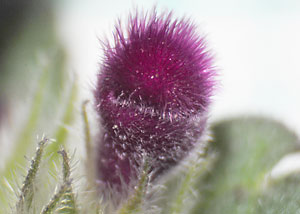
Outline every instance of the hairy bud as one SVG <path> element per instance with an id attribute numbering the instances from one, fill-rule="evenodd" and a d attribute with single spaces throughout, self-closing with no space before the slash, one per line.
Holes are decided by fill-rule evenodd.
<path id="1" fill-rule="evenodd" d="M 151 162 L 151 171 L 154 179 L 165 171 L 169 169 L 183 159 L 199 140 L 205 129 L 207 117 L 207 110 L 214 85 L 214 72 L 211 55 L 207 51 L 203 37 L 198 36 L 193 24 L 188 20 L 173 20 L 171 13 L 159 15 L 154 11 L 147 15 L 137 14 L 129 17 L 129 22 L 125 28 L 120 24 L 116 26 L 114 34 L 114 45 L 106 44 L 105 48 L 105 58 L 98 76 L 97 86 L 95 93 L 97 111 L 101 117 L 101 122 L 104 128 L 104 132 L 99 144 L 97 158 L 98 180 L 112 187 L 119 187 L 123 181 L 127 185 L 136 179 L 138 170 L 141 166 L 141 161 L 145 155 Z"/>

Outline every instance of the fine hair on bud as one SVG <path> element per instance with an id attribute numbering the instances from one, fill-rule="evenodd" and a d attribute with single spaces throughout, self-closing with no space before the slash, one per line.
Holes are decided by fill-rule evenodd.
<path id="1" fill-rule="evenodd" d="M 97 167 L 97 179 L 102 186 L 112 188 L 120 192 L 129 191 L 131 186 L 136 184 L 142 161 L 145 155 L 150 162 L 151 182 L 155 180 L 184 159 L 200 140 L 205 131 L 207 124 L 208 109 L 215 84 L 215 71 L 211 54 L 207 49 L 204 36 L 199 35 L 194 24 L 188 18 L 176 19 L 171 12 L 158 14 L 154 9 L 147 13 L 136 12 L 130 15 L 127 24 L 119 21 L 114 30 L 114 45 L 107 42 L 104 46 L 104 57 L 97 78 L 97 84 L 94 94 L 96 102 L 96 108 L 104 131 L 98 139 L 98 143 L 96 163 Z"/>

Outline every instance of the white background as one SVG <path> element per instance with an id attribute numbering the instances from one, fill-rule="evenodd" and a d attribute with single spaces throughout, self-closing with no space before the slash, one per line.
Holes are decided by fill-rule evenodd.
<path id="1" fill-rule="evenodd" d="M 300 134 L 300 7 L 300 0 L 251 0 L 245 1 L 231 0 L 227 1 L 207 0 L 203 1 L 189 0 L 166 0 L 158 1 L 142 0 L 138 1 L 114 0 L 88 0 L 84 1 L 65 1 L 59 4 L 57 15 L 57 22 L 60 35 L 70 54 L 70 68 L 78 73 L 87 91 L 92 86 L 101 61 L 102 52 L 99 39 L 110 38 L 117 18 L 121 18 L 121 21 L 126 21 L 126 15 L 136 7 L 147 11 L 156 5 L 159 11 L 174 10 L 174 17 L 188 16 L 199 26 L 199 31 L 206 33 L 209 46 L 216 55 L 216 65 L 219 70 L 220 87 L 217 92 L 211 115 L 212 121 L 237 115 L 244 115 L 251 114 L 269 116 L 281 121 Z"/>

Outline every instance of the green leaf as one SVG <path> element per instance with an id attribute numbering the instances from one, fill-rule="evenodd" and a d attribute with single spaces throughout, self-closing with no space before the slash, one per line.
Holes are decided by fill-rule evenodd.
<path id="1" fill-rule="evenodd" d="M 135 192 L 134 193 L 128 200 L 120 209 L 117 213 L 122 214 L 128 214 L 141 213 L 141 208 L 146 192 L 148 184 L 149 178 L 149 167 L 148 161 L 145 161 L 142 169 L 138 184 L 135 188 Z"/>
<path id="2" fill-rule="evenodd" d="M 66 55 L 62 46 L 58 40 L 53 20 L 54 15 L 52 9 L 52 3 L 48 2 L 29 1 L 27 9 L 27 16 L 21 20 L 23 24 L 19 25 L 19 29 L 13 27 L 16 32 L 12 38 L 3 38 L 8 42 L 9 46 L 1 51 L 0 62 L 0 71 L 1 75 L 0 82 L 0 90 L 3 94 L 6 110 L 14 109 L 10 113 L 14 113 L 16 105 L 21 109 L 27 109 L 29 106 L 29 112 L 24 112 L 25 116 L 25 120 L 21 122 L 19 117 L 12 123 L 13 128 L 7 130 L 11 136 L 17 136 L 15 141 L 10 142 L 12 150 L 6 160 L 0 158 L 5 164 L 4 168 L 0 170 L 0 210 L 10 206 L 11 201 L 5 194 L 7 184 L 19 181 L 18 177 L 13 177 L 19 168 L 25 167 L 25 162 L 24 155 L 28 153 L 34 147 L 35 137 L 39 134 L 52 132 L 53 124 L 56 118 L 56 110 L 60 103 L 60 94 L 63 94 L 61 89 L 65 83 L 65 65 Z M 26 103 L 28 99 L 31 102 L 28 107 Z M 12 14 L 13 17 L 18 15 Z M 30 7 L 33 5 L 37 7 Z"/>
<path id="3" fill-rule="evenodd" d="M 291 175 L 274 183 L 263 192 L 258 199 L 259 203 L 257 208 L 255 212 L 257 214 L 281 214 L 285 213 L 290 214 L 300 214 L 300 173 Z"/>
<path id="4" fill-rule="evenodd" d="M 212 144 L 214 150 L 218 152 L 219 156 L 214 168 L 206 178 L 199 183 L 198 187 L 200 194 L 198 205 L 194 209 L 194 214 L 225 214 L 256 213 L 255 209 L 258 205 L 258 196 L 262 190 L 263 182 L 266 175 L 279 160 L 286 154 L 296 150 L 297 136 L 281 124 L 270 119 L 251 117 L 246 118 L 239 118 L 223 121 L 213 126 L 212 128 L 215 138 Z"/>
<path id="5" fill-rule="evenodd" d="M 70 176 L 71 175 L 70 160 L 65 150 L 63 150 L 59 152 L 62 156 L 63 160 L 63 185 L 68 186 L 68 183 L 70 183 L 69 187 L 66 190 L 60 201 L 60 205 L 58 209 L 55 211 L 59 214 L 74 214 L 78 213 L 75 201 L 75 198 L 71 184 L 72 182 Z"/>
<path id="6" fill-rule="evenodd" d="M 57 153 L 61 146 L 64 146 L 67 140 L 68 135 L 68 131 L 66 127 L 67 126 L 71 126 L 74 120 L 75 103 L 77 99 L 78 88 L 77 87 L 77 82 L 78 81 L 74 80 L 70 91 L 68 101 L 66 105 L 64 114 L 62 120 L 62 125 L 59 126 L 55 134 L 55 138 L 56 142 L 52 143 L 47 149 L 47 156 L 50 156 L 50 161 L 54 161 L 58 164 L 59 157 Z"/>
<path id="7" fill-rule="evenodd" d="M 11 182 L 13 178 L 12 172 L 16 171 L 18 165 L 24 166 L 24 158 L 23 154 L 20 154 L 20 151 L 25 152 L 31 147 L 33 140 L 34 132 L 40 115 L 41 105 L 43 98 L 44 87 L 45 83 L 48 79 L 47 72 L 44 72 L 39 82 L 39 86 L 36 92 L 36 94 L 32 104 L 27 122 L 26 122 L 22 131 L 15 144 L 15 148 L 5 165 L 5 168 L 0 172 L 1 182 L 4 186 L 4 178 Z M 0 192 L 0 197 L 1 201 L 6 202 L 3 204 L 7 204 L 6 198 L 3 193 Z"/>
<path id="8" fill-rule="evenodd" d="M 195 199 L 197 197 L 194 193 L 194 187 L 196 184 L 198 179 L 206 174 L 211 167 L 214 161 L 214 155 L 207 151 L 209 143 L 208 138 L 204 141 L 196 148 L 197 152 L 195 156 L 185 163 L 183 165 L 181 170 L 176 175 L 172 176 L 166 184 L 167 189 L 166 193 L 167 204 L 165 201 L 165 205 L 161 204 L 163 209 L 163 213 L 177 214 L 188 213 L 194 205 Z"/>
<path id="9" fill-rule="evenodd" d="M 58 191 L 51 199 L 49 203 L 45 206 L 41 212 L 41 214 L 52 214 L 55 210 L 57 206 L 60 202 L 63 197 L 68 189 L 70 188 L 71 183 L 65 183 L 60 187 Z"/>
<path id="10" fill-rule="evenodd" d="M 49 140 L 45 138 L 39 143 L 35 156 L 31 162 L 31 166 L 26 177 L 22 187 L 20 197 L 19 195 L 19 200 L 16 206 L 17 210 L 17 213 L 22 213 L 27 212 L 30 210 L 35 191 L 34 188 L 35 179 L 40 166 L 41 161 L 46 144 Z"/>
<path id="11" fill-rule="evenodd" d="M 52 198 L 46 206 L 42 209 L 41 214 L 46 214 L 55 213 L 53 212 L 60 214 L 74 214 L 78 213 L 77 206 L 76 208 L 75 198 L 72 187 L 72 180 L 70 176 L 71 174 L 70 160 L 68 154 L 64 151 L 66 150 L 62 150 L 57 153 L 61 154 L 63 160 L 62 163 L 62 167 L 63 181 L 61 186 L 59 190 Z"/>

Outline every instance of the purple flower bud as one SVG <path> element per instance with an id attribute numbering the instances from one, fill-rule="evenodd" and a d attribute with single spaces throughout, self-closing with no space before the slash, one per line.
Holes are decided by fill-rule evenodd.
<path id="1" fill-rule="evenodd" d="M 212 58 L 206 49 L 204 39 L 197 34 L 194 25 L 188 20 L 172 20 L 171 13 L 158 16 L 154 10 L 150 15 L 140 15 L 130 16 L 128 25 L 124 31 L 121 24 L 117 25 L 114 34 L 115 43 L 112 48 L 108 43 L 105 47 L 105 57 L 98 79 L 97 87 L 95 93 L 97 111 L 100 115 L 104 131 L 99 147 L 97 158 L 98 179 L 109 186 L 118 188 L 123 181 L 128 184 L 135 180 L 144 155 L 151 161 L 152 180 L 183 159 L 199 140 L 206 127 L 207 110 L 214 85 L 214 70 L 212 66 Z"/>

